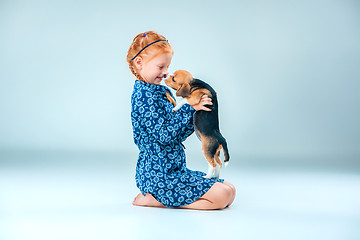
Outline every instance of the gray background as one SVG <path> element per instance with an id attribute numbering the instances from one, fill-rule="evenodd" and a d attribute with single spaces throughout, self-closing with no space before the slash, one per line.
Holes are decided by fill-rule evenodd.
<path id="1" fill-rule="evenodd" d="M 49 151 L 137 152 L 137 147 L 133 144 L 130 117 L 130 100 L 134 79 L 129 70 L 125 58 L 129 46 L 134 36 L 143 31 L 154 30 L 167 37 L 175 52 L 170 70 L 187 69 L 195 76 L 210 83 L 219 93 L 221 129 L 228 141 L 232 156 L 243 158 L 282 159 L 287 162 L 306 161 L 324 164 L 328 161 L 344 164 L 357 164 L 360 154 L 360 96 L 359 91 L 360 67 L 360 7 L 357 1 L 333 1 L 187 1 L 180 3 L 169 1 L 98 1 L 2 1 L 0 11 L 0 114 L 0 149 L 4 151 L 32 150 Z M 193 135 L 185 144 L 190 145 L 188 152 L 199 152 L 200 143 Z"/>
<path id="2" fill-rule="evenodd" d="M 360 118 L 360 2 L 355 0 L 225 1 L 75 1 L 71 0 L 47 1 L 0 0 L 0 239 L 8 240 L 153 239 L 207 239 L 346 240 L 360 239 Z M 193 211 L 132 207 L 131 202 L 138 193 L 134 179 L 138 150 L 133 142 L 130 115 L 130 101 L 134 80 L 125 60 L 128 49 L 135 34 L 152 29 L 167 37 L 175 52 L 169 71 L 185 69 L 197 77 L 210 83 L 218 93 L 220 105 L 220 127 L 228 142 L 231 158 L 229 166 L 221 171 L 221 177 L 235 185 L 238 192 L 233 205 L 222 211 Z M 193 134 L 185 142 L 188 166 L 192 169 L 206 171 L 207 165 L 201 151 L 201 143 Z"/>

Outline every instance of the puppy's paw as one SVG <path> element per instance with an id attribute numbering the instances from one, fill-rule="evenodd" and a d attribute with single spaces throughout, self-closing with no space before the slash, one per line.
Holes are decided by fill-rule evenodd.
<path id="1" fill-rule="evenodd" d="M 172 112 L 177 112 L 184 104 L 188 103 L 186 98 L 184 98 L 177 104 L 176 105 L 172 110 Z"/>
<path id="2" fill-rule="evenodd" d="M 172 112 L 177 112 L 179 109 L 180 108 L 174 107 L 172 110 Z"/>
<path id="3" fill-rule="evenodd" d="M 215 167 L 214 167 L 209 164 L 208 169 L 207 175 L 203 177 L 206 178 L 213 178 L 215 170 Z"/>
<path id="4" fill-rule="evenodd" d="M 212 178 L 215 179 L 219 179 L 221 168 L 221 166 L 217 165 L 217 168 L 216 166 L 215 171 Z"/>

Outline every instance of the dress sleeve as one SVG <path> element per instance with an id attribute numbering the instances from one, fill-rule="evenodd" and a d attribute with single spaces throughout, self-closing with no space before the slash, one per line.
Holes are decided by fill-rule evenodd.
<path id="1" fill-rule="evenodd" d="M 182 110 L 191 114 L 191 119 L 189 119 L 188 124 L 187 124 L 185 129 L 180 136 L 180 138 L 181 142 L 185 141 L 194 131 L 193 117 L 196 111 L 195 110 L 195 109 L 188 104 L 185 104 L 179 109 Z"/>
<path id="2" fill-rule="evenodd" d="M 173 113 L 169 113 L 162 99 L 152 98 L 145 94 L 143 94 L 143 98 L 137 100 L 141 102 L 136 103 L 140 120 L 140 124 L 144 126 L 150 141 L 155 141 L 161 144 L 166 145 L 170 143 L 177 142 L 181 142 L 185 140 L 188 136 L 192 134 L 194 130 L 193 125 L 193 115 L 195 114 L 195 110 L 191 106 L 187 104 L 181 107 L 177 112 Z"/>

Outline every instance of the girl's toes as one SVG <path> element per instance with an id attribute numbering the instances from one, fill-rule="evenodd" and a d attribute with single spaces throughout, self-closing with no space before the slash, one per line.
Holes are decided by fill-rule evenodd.
<path id="1" fill-rule="evenodd" d="M 139 205 L 139 200 L 140 194 L 139 194 L 134 198 L 133 205 Z"/>
<path id="2" fill-rule="evenodd" d="M 144 201 L 145 197 L 142 193 L 139 193 L 135 198 L 133 204 L 134 205 L 139 206 L 143 206 L 145 205 Z"/>

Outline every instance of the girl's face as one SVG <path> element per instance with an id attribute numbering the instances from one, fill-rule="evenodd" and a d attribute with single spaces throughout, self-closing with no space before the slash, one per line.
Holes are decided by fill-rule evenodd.
<path id="1" fill-rule="evenodd" d="M 159 85 L 165 76 L 163 75 L 167 75 L 169 66 L 171 64 L 172 54 L 170 53 L 163 53 L 154 58 L 149 61 L 146 61 L 146 58 L 137 57 L 134 61 L 140 75 L 147 83 Z"/>

